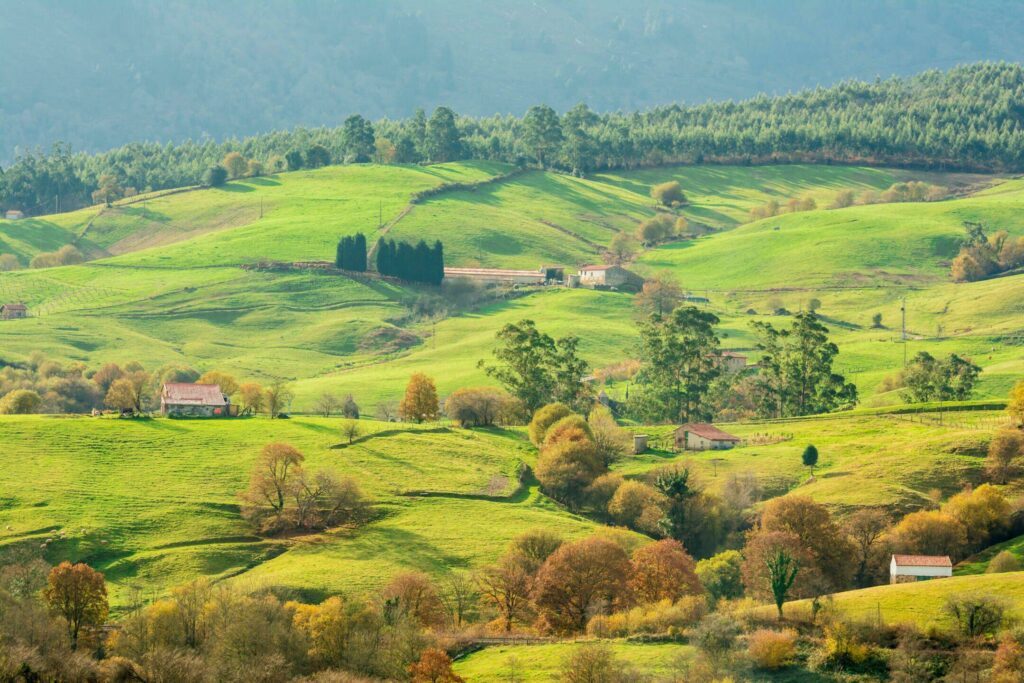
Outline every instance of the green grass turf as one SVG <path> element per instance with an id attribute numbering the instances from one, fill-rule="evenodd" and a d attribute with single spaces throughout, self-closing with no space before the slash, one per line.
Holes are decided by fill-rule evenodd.
<path id="1" fill-rule="evenodd" d="M 986 572 L 991 561 L 994 557 L 1004 551 L 1009 552 L 1024 564 L 1024 536 L 1018 536 L 1001 543 L 993 545 L 959 563 L 955 568 L 955 574 L 962 575 L 982 574 Z"/>
<path id="2" fill-rule="evenodd" d="M 952 629 L 955 625 L 943 610 L 948 598 L 962 594 L 980 593 L 1003 599 L 1008 608 L 1007 617 L 1012 620 L 1024 617 L 1024 572 L 950 577 L 906 584 L 886 585 L 834 594 L 830 600 L 838 612 L 850 619 L 870 622 L 891 624 L 910 623 L 922 629 L 933 627 Z M 790 616 L 809 611 L 811 606 L 809 599 L 786 604 L 785 610 Z"/>
<path id="3" fill-rule="evenodd" d="M 384 506 L 387 516 L 353 538 L 388 538 L 404 527 L 425 538 L 419 546 L 436 543 L 436 557 L 463 551 L 444 546 L 462 536 L 470 564 L 481 556 L 499 553 L 503 544 L 482 543 L 480 537 L 504 518 L 510 522 L 491 538 L 504 539 L 532 524 L 579 531 L 594 527 L 524 493 L 508 502 L 406 497 L 410 490 L 474 496 L 506 496 L 516 489 L 519 462 L 532 457 L 522 438 L 505 432 L 453 430 L 363 421 L 361 427 L 368 436 L 350 447 L 330 448 L 342 442 L 338 418 L 206 420 L 121 420 L 113 418 L 16 416 L 0 418 L 0 436 L 7 445 L 0 481 L 0 547 L 35 549 L 48 538 L 55 539 L 44 551 L 47 560 L 83 559 L 106 573 L 113 586 L 115 604 L 119 604 L 126 586 L 133 583 L 159 591 L 198 575 L 234 575 L 287 550 L 277 561 L 283 575 L 274 581 L 287 588 L 306 588 L 315 581 L 301 579 L 315 567 L 303 567 L 303 560 L 288 557 L 293 544 L 256 539 L 239 515 L 237 494 L 248 484 L 248 474 L 262 446 L 271 441 L 290 442 L 306 455 L 308 469 L 328 468 L 356 478 L 368 497 Z M 391 577 L 384 565 L 363 564 L 364 581 L 345 578 L 346 553 L 333 549 L 332 538 L 305 541 L 298 553 L 307 559 L 310 547 L 328 553 L 315 563 L 335 581 L 365 588 Z M 395 563 L 436 572 L 440 567 L 423 554 L 400 559 L 396 550 Z M 450 534 L 421 529 L 420 507 L 444 525 L 451 521 Z M 484 521 L 475 535 L 459 529 L 468 519 Z M 491 514 L 495 524 L 485 524 Z"/>
<path id="4" fill-rule="evenodd" d="M 459 675 L 470 681 L 559 681 L 563 665 L 576 649 L 585 645 L 585 641 L 529 645 L 506 645 L 486 647 L 457 661 L 454 668 Z M 686 663 L 693 658 L 694 650 L 691 646 L 673 643 L 636 643 L 618 640 L 596 641 L 607 643 L 617 657 L 629 663 L 637 672 L 663 680 L 675 680 L 684 673 Z"/>

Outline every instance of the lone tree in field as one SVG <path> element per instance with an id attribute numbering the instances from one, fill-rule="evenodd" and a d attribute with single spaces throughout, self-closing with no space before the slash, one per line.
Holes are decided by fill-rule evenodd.
<path id="1" fill-rule="evenodd" d="M 228 171 L 223 167 L 219 165 L 215 165 L 208 168 L 203 175 L 203 183 L 209 187 L 218 187 L 224 185 L 228 179 Z"/>
<path id="2" fill-rule="evenodd" d="M 802 461 L 804 465 L 809 468 L 813 477 L 814 469 L 818 461 L 819 454 L 817 449 L 813 444 L 809 444 L 804 450 L 802 454 Z"/>
<path id="3" fill-rule="evenodd" d="M 399 415 L 403 420 L 421 423 L 428 420 L 436 420 L 439 413 L 439 403 L 436 388 L 433 379 L 422 373 L 416 373 L 411 376 L 404 396 L 399 407 Z"/>
<path id="4" fill-rule="evenodd" d="M 686 197 L 680 185 L 677 181 L 670 181 L 652 186 L 650 191 L 651 197 L 660 204 L 667 207 L 672 207 L 686 203 Z"/>
<path id="5" fill-rule="evenodd" d="M 47 604 L 52 612 L 64 618 L 73 651 L 77 648 L 80 633 L 83 628 L 100 625 L 105 622 L 108 612 L 107 594 L 103 575 L 82 562 L 74 565 L 66 560 L 50 571 L 43 594 Z"/>
<path id="6" fill-rule="evenodd" d="M 277 417 L 288 407 L 293 398 L 293 393 L 288 385 L 280 380 L 276 380 L 271 385 L 266 388 L 264 396 L 264 404 L 271 420 Z"/>
<path id="7" fill-rule="evenodd" d="M 301 476 L 304 457 L 297 449 L 287 443 L 270 443 L 265 446 L 252 470 L 249 487 L 241 497 L 253 507 L 249 515 L 260 517 L 266 514 L 277 517 L 282 516 L 294 488 L 295 481 Z"/>

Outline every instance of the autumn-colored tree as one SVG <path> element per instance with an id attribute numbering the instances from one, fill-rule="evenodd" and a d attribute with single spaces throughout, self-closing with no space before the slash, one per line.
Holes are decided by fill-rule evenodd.
<path id="1" fill-rule="evenodd" d="M 586 419 L 577 414 L 571 414 L 562 418 L 553 424 L 546 430 L 541 449 L 549 448 L 566 441 L 588 440 L 593 441 L 592 431 Z"/>
<path id="2" fill-rule="evenodd" d="M 535 469 L 535 473 L 544 490 L 554 498 L 574 508 L 582 502 L 585 490 L 606 468 L 594 442 L 579 428 L 566 432 L 563 438 L 542 449 Z"/>
<path id="3" fill-rule="evenodd" d="M 820 574 L 826 578 L 834 590 L 842 590 L 848 586 L 854 568 L 848 560 L 854 552 L 852 544 L 837 524 L 832 519 L 828 509 L 807 496 L 791 495 L 769 500 L 762 513 L 761 526 L 767 532 L 774 531 L 792 533 L 799 539 L 801 546 L 809 552 Z"/>
<path id="4" fill-rule="evenodd" d="M 249 382 L 242 384 L 239 388 L 239 396 L 241 408 L 243 412 L 256 414 L 263 410 L 265 397 L 263 387 L 259 384 L 255 382 Z"/>
<path id="5" fill-rule="evenodd" d="M 889 525 L 889 521 L 885 513 L 878 509 L 863 508 L 849 516 L 844 523 L 844 528 L 855 550 L 855 567 L 853 575 L 854 584 L 860 587 L 865 587 L 871 584 L 871 579 L 877 569 L 880 569 L 883 563 L 880 552 L 882 544 L 880 542 Z"/>
<path id="6" fill-rule="evenodd" d="M 125 374 L 112 382 L 103 402 L 108 406 L 122 411 L 141 412 L 146 394 L 146 388 L 150 378 L 145 371 L 134 371 Z"/>
<path id="7" fill-rule="evenodd" d="M 551 555 L 561 546 L 564 541 L 558 534 L 544 529 L 532 529 L 521 534 L 514 539 L 510 545 L 509 554 L 524 566 L 531 575 L 535 573 Z"/>
<path id="8" fill-rule="evenodd" d="M 424 626 L 440 626 L 443 621 L 444 607 L 433 581 L 423 572 L 410 571 L 397 574 L 382 591 L 382 596 L 386 601 L 390 601 L 401 614 L 415 619 Z"/>
<path id="9" fill-rule="evenodd" d="M 1024 426 L 1024 380 L 1020 380 L 1015 384 L 1011 390 L 1006 410 L 1012 419 L 1019 425 Z"/>
<path id="10" fill-rule="evenodd" d="M 113 382 L 123 376 L 124 372 L 120 366 L 114 363 L 107 363 L 94 373 L 91 379 L 100 389 L 102 393 L 106 394 Z"/>
<path id="11" fill-rule="evenodd" d="M 1024 683 L 1024 647 L 1012 633 L 1007 632 L 1002 635 L 995 653 L 989 679 L 990 683 Z"/>
<path id="12" fill-rule="evenodd" d="M 502 630 L 506 632 L 511 631 L 515 621 L 524 616 L 529 606 L 532 579 L 527 563 L 520 557 L 511 553 L 501 558 L 495 565 L 483 568 L 476 575 L 475 579 L 483 601 L 495 609 L 501 622 Z"/>
<path id="13" fill-rule="evenodd" d="M 229 397 L 234 395 L 239 391 L 240 387 L 239 382 L 231 375 L 221 371 L 214 370 L 207 372 L 200 376 L 196 383 L 201 384 L 210 384 L 219 386 L 221 392 Z"/>
<path id="14" fill-rule="evenodd" d="M 892 530 L 890 537 L 894 549 L 899 553 L 926 555 L 948 555 L 955 561 L 964 556 L 967 544 L 967 532 L 962 523 L 947 512 L 935 510 L 925 510 L 906 515 Z"/>
<path id="15" fill-rule="evenodd" d="M 433 379 L 422 373 L 414 373 L 410 378 L 403 398 L 399 406 L 399 413 L 401 418 L 406 421 L 412 421 L 419 423 L 437 419 L 439 412 L 439 405 L 437 391 Z"/>
<path id="16" fill-rule="evenodd" d="M 295 490 L 296 483 L 302 473 L 302 465 L 305 456 L 289 444 L 277 442 L 266 444 L 252 469 L 249 487 L 241 496 L 247 505 L 243 510 L 243 514 L 263 528 L 269 529 L 279 526 L 283 521 L 285 509 Z"/>
<path id="17" fill-rule="evenodd" d="M 746 594 L 751 597 L 773 601 L 778 599 L 780 589 L 784 587 L 785 598 L 806 598 L 825 592 L 826 581 L 820 574 L 814 558 L 795 533 L 784 531 L 767 531 L 762 529 L 749 534 L 743 552 L 744 561 L 741 570 Z M 786 580 L 794 568 L 798 569 L 791 582 Z"/>
<path id="18" fill-rule="evenodd" d="M 651 186 L 650 195 L 660 204 L 667 207 L 675 206 L 686 202 L 686 198 L 679 182 L 673 180 Z"/>
<path id="19" fill-rule="evenodd" d="M 16 389 L 4 395 L 0 402 L 0 414 L 30 414 L 38 412 L 42 404 L 42 399 L 37 392 L 29 389 Z"/>
<path id="20" fill-rule="evenodd" d="M 607 466 L 632 450 L 633 442 L 632 434 L 618 425 L 610 409 L 605 406 L 599 404 L 592 409 L 587 419 L 593 440 L 603 461 Z"/>
<path id="21" fill-rule="evenodd" d="M 537 574 L 534 591 L 534 600 L 548 627 L 555 632 L 564 633 L 583 632 L 590 614 L 596 605 L 606 602 L 610 609 L 624 602 L 628 594 L 628 579 L 631 567 L 628 557 L 620 545 L 602 538 L 590 537 L 581 540 L 564 544 L 548 558 Z"/>
<path id="22" fill-rule="evenodd" d="M 560 420 L 572 414 L 572 411 L 566 406 L 560 403 L 552 403 L 539 408 L 534 414 L 532 419 L 528 427 L 528 434 L 532 443 L 538 447 L 544 442 L 547 431 L 551 426 Z"/>
<path id="23" fill-rule="evenodd" d="M 72 564 L 65 560 L 50 571 L 44 591 L 44 597 L 51 611 L 63 618 L 66 622 L 72 649 L 77 649 L 78 641 L 82 629 L 103 624 L 108 614 L 108 604 L 104 576 L 84 563 Z"/>
<path id="24" fill-rule="evenodd" d="M 654 603 L 665 599 L 675 602 L 684 595 L 699 595 L 704 592 L 695 572 L 695 563 L 680 542 L 672 539 L 663 540 L 643 546 L 632 553 L 632 574 L 629 585 L 637 600 L 643 603 Z"/>
<path id="25" fill-rule="evenodd" d="M 661 315 L 668 315 L 684 301 L 684 293 L 676 281 L 669 274 L 660 274 L 645 281 L 641 291 L 635 298 L 635 306 L 646 315 L 656 314 Z"/>
<path id="26" fill-rule="evenodd" d="M 629 480 L 622 483 L 616 490 L 609 502 L 607 509 L 609 514 L 616 523 L 648 534 L 655 535 L 660 533 L 660 524 L 669 505 L 668 497 L 648 484 L 633 480 Z"/>
<path id="27" fill-rule="evenodd" d="M 229 152 L 223 158 L 220 165 L 228 171 L 229 175 L 233 178 L 239 178 L 244 176 L 248 170 L 248 161 L 238 152 Z"/>
<path id="28" fill-rule="evenodd" d="M 413 683 L 463 683 L 464 679 L 456 674 L 452 667 L 452 660 L 443 650 L 436 648 L 427 648 L 416 663 L 410 665 L 409 672 Z"/>
<path id="29" fill-rule="evenodd" d="M 1017 468 L 1014 463 L 1019 458 L 1024 455 L 1024 434 L 1017 430 L 1007 429 L 999 432 L 995 435 L 990 443 L 986 460 L 986 472 L 989 478 L 996 484 L 1006 484 L 1009 478 L 1016 472 Z"/>
<path id="30" fill-rule="evenodd" d="M 112 202 L 125 196 L 125 191 L 116 175 L 107 173 L 109 174 L 102 174 L 97 182 L 99 188 L 92 193 L 93 202 L 103 203 L 108 207 L 112 206 Z"/>
<path id="31" fill-rule="evenodd" d="M 993 538 L 1005 532 L 1009 525 L 1012 509 L 1010 504 L 998 489 L 990 484 L 984 484 L 977 488 L 954 495 L 942 509 L 959 522 L 966 531 L 968 548 L 977 551 L 988 545 Z"/>
<path id="32" fill-rule="evenodd" d="M 444 403 L 445 411 L 448 417 L 463 427 L 486 426 L 493 425 L 505 411 L 512 399 L 508 393 L 495 387 L 465 387 L 457 390 L 448 396 Z"/>
<path id="33" fill-rule="evenodd" d="M 674 234 L 675 226 L 675 222 L 672 215 L 665 213 L 660 213 L 655 216 L 642 222 L 638 227 L 636 231 L 636 236 L 638 240 L 647 245 L 653 245 L 668 238 Z"/>

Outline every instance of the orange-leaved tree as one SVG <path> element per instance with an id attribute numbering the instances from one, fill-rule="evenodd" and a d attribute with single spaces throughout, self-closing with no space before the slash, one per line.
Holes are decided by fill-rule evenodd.
<path id="1" fill-rule="evenodd" d="M 437 392 L 433 379 L 422 373 L 414 373 L 410 378 L 403 398 L 399 407 L 399 413 L 402 420 L 420 423 L 425 421 L 437 419 L 439 412 L 439 404 Z"/>
<path id="2" fill-rule="evenodd" d="M 100 625 L 106 620 L 109 608 L 103 574 L 83 563 L 73 564 L 65 560 L 50 571 L 44 591 L 44 597 L 51 611 L 65 619 L 72 649 L 77 648 L 80 633 L 83 628 Z"/>

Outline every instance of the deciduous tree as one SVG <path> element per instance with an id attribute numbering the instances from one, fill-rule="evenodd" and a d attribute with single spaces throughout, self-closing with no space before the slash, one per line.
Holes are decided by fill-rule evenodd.
<path id="1" fill-rule="evenodd" d="M 632 573 L 629 585 L 636 598 L 643 603 L 653 603 L 663 600 L 676 601 L 684 595 L 699 595 L 703 593 L 703 589 L 695 572 L 696 565 L 681 543 L 673 539 L 664 539 L 641 547 L 632 553 Z"/>
<path id="2" fill-rule="evenodd" d="M 607 601 L 612 608 L 626 597 L 628 589 L 627 583 L 630 570 L 629 558 L 618 544 L 601 538 L 591 537 L 586 539 L 564 544 L 550 556 L 538 572 L 534 593 L 535 602 L 550 629 L 559 633 L 580 633 L 584 631 L 588 617 L 598 602 Z"/>
<path id="3" fill-rule="evenodd" d="M 410 378 L 406 388 L 405 394 L 399 406 L 399 414 L 403 420 L 420 423 L 437 419 L 439 412 L 439 403 L 436 389 L 433 379 L 422 373 L 414 373 Z"/>
<path id="4" fill-rule="evenodd" d="M 483 568 L 476 575 L 476 581 L 484 601 L 497 611 L 504 632 L 511 631 L 515 621 L 526 615 L 529 606 L 532 578 L 524 562 L 514 555 L 509 554 L 500 559 L 497 564 Z"/>
<path id="5" fill-rule="evenodd" d="M 44 597 L 51 611 L 63 618 L 66 622 L 72 650 L 77 649 L 79 637 L 83 628 L 98 626 L 105 622 L 108 612 L 108 604 L 104 576 L 84 563 L 72 564 L 65 560 L 50 571 L 44 593 Z"/>

